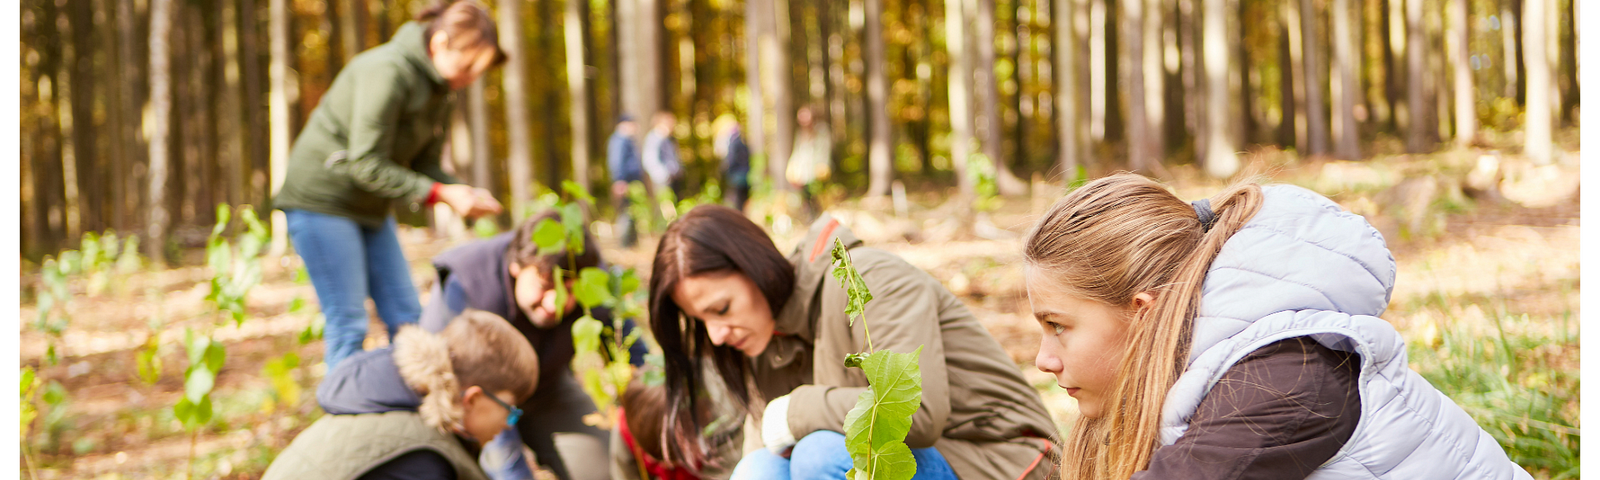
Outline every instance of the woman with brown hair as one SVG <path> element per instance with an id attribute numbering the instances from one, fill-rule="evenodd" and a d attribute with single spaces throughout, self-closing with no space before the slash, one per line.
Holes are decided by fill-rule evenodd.
<path id="1" fill-rule="evenodd" d="M 465 218 L 498 213 L 502 206 L 484 190 L 470 187 L 441 169 L 440 156 L 451 107 L 449 93 L 469 85 L 491 68 L 504 62 L 494 23 L 480 3 L 441 1 L 398 29 L 391 40 L 354 57 L 335 79 L 294 143 L 283 184 L 273 200 L 275 208 L 284 211 L 292 244 L 303 259 L 327 322 L 324 360 L 330 372 L 347 356 L 360 351 L 368 321 L 365 300 L 372 297 L 379 316 L 394 335 L 399 326 L 417 322 L 422 308 L 389 211 L 395 199 L 420 203 L 444 202 Z"/>
<path id="2" fill-rule="evenodd" d="M 1056 203 L 1024 240 L 1025 276 L 1031 306 L 1043 332 L 1036 364 L 1078 401 L 1082 418 L 1073 425 L 1064 454 L 1063 478 L 1091 480 L 1256 479 L 1530 479 L 1472 418 L 1408 367 L 1404 341 L 1381 316 L 1389 302 L 1397 267 L 1381 235 L 1362 218 L 1313 192 L 1295 186 L 1243 184 L 1191 204 L 1178 199 L 1166 187 L 1138 175 L 1119 174 L 1093 181 Z"/>
<path id="3" fill-rule="evenodd" d="M 664 355 L 668 435 L 665 461 L 680 466 L 702 466 L 709 455 L 699 436 L 700 421 L 683 413 L 696 411 L 695 388 L 703 383 L 701 366 L 710 361 L 733 397 L 752 417 L 745 423 L 745 456 L 734 469 L 733 478 L 842 478 L 852 465 L 841 433 L 845 417 L 867 385 L 861 372 L 844 366 L 845 354 L 866 351 L 865 323 L 870 321 L 875 348 L 909 354 L 919 347 L 923 394 L 906 440 L 919 466 L 915 478 L 1011 479 L 1049 477 L 1043 461 L 1054 448 L 1054 425 L 1037 394 L 997 342 L 959 300 L 932 277 L 891 253 L 863 246 L 848 228 L 824 215 L 786 259 L 763 230 L 738 212 L 722 206 L 700 206 L 669 225 L 658 247 L 650 280 L 651 328 Z M 866 305 L 865 321 L 850 325 L 845 314 L 846 292 L 831 272 L 829 249 L 836 239 L 844 244 L 875 299 Z"/>

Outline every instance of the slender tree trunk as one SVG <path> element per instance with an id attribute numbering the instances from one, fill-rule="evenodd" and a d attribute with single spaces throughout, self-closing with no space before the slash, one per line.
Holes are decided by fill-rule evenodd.
<path id="1" fill-rule="evenodd" d="M 220 170 L 222 162 L 219 146 L 222 137 L 219 130 L 216 99 L 220 96 L 217 79 L 222 74 L 217 53 L 220 48 L 219 34 L 213 19 L 217 8 L 217 4 L 204 4 L 191 9 L 192 23 L 190 50 L 200 60 L 191 71 L 193 89 L 187 93 L 193 93 L 205 100 L 195 102 L 195 147 L 196 155 L 191 157 L 190 165 L 196 165 L 201 173 L 201 183 L 194 188 L 199 192 L 193 199 L 196 218 L 204 225 L 214 224 L 216 219 L 215 206 L 224 201 L 226 191 L 219 191 L 219 187 L 225 189 Z"/>
<path id="2" fill-rule="evenodd" d="M 1524 133 L 1525 137 L 1524 154 L 1538 164 L 1547 164 L 1553 161 L 1551 91 L 1552 86 L 1550 61 L 1546 51 L 1548 30 L 1543 28 L 1523 28 L 1523 50 L 1526 74 L 1525 121 Z M 1540 26 L 1554 0 L 1523 0 L 1522 18 L 1529 24 Z"/>
<path id="3" fill-rule="evenodd" d="M 748 91 L 747 114 L 742 130 L 747 136 L 747 143 L 751 150 L 752 157 L 765 155 L 768 167 L 775 167 L 774 160 L 768 153 L 766 143 L 764 97 L 761 82 L 761 53 L 760 38 L 762 34 L 763 2 L 750 1 L 744 3 L 745 20 L 742 25 L 744 37 L 744 51 L 745 87 Z M 769 168 L 771 184 L 775 189 L 785 189 L 787 184 L 783 180 L 783 172 L 775 168 Z"/>
<path id="4" fill-rule="evenodd" d="M 1092 141 L 1101 142 L 1107 138 L 1107 107 L 1108 74 L 1107 29 L 1108 24 L 1106 0 L 1090 0 L 1089 21 L 1089 63 L 1090 85 L 1089 91 L 1090 119 L 1089 133 Z"/>
<path id="5" fill-rule="evenodd" d="M 1076 178 L 1078 167 L 1082 162 L 1080 151 L 1078 101 L 1079 43 L 1075 29 L 1075 2 L 1071 0 L 1053 0 L 1052 8 L 1055 45 L 1051 48 L 1055 56 L 1055 67 L 1052 72 L 1055 80 L 1055 107 L 1059 144 L 1057 163 L 1063 184 L 1070 183 Z M 958 114 L 952 107 L 951 116 L 953 125 Z M 952 84 L 952 105 L 954 102 L 956 85 Z M 952 53 L 952 64 L 956 57 Z"/>
<path id="6" fill-rule="evenodd" d="M 270 174 L 271 195 L 276 196 L 282 186 L 287 169 L 292 139 L 292 106 L 298 99 L 298 89 L 289 69 L 290 59 L 290 13 L 288 9 L 289 0 L 269 0 L 269 40 L 271 60 L 269 69 L 270 161 Z M 282 211 L 274 210 L 272 217 L 272 255 L 282 254 L 288 246 L 286 219 Z M 154 0 L 168 3 L 173 0 Z"/>
<path id="7" fill-rule="evenodd" d="M 1430 130 L 1434 135 L 1432 139 L 1435 144 L 1451 136 L 1452 100 L 1450 93 L 1451 87 L 1447 80 L 1449 75 L 1449 62 L 1446 41 L 1447 34 L 1442 17 L 1448 12 L 1444 4 L 1447 0 L 1435 0 L 1428 5 L 1428 11 L 1435 14 L 1425 15 L 1428 49 L 1430 53 L 1428 60 L 1429 73 L 1426 85 L 1432 113 Z"/>
<path id="8" fill-rule="evenodd" d="M 122 194 L 118 198 L 119 203 L 124 205 L 123 214 L 118 216 L 120 228 L 131 231 L 137 221 L 133 212 L 139 212 L 141 203 L 139 199 L 142 188 L 142 167 L 147 153 L 142 133 L 143 107 L 142 86 L 147 78 L 141 65 L 148 65 L 134 51 L 139 42 L 135 26 L 138 20 L 133 5 L 133 0 L 116 0 L 119 59 L 123 77 L 119 83 L 121 107 L 119 121 L 125 125 L 119 137 L 125 166 L 118 170 L 125 176 L 116 180 L 121 183 Z"/>
<path id="9" fill-rule="evenodd" d="M 1477 115 L 1475 111 L 1475 91 L 1473 75 L 1469 55 L 1470 30 L 1467 0 L 1449 0 L 1448 11 L 1450 28 L 1447 41 L 1453 66 L 1456 131 L 1456 144 L 1461 147 L 1470 147 L 1477 138 Z"/>
<path id="10" fill-rule="evenodd" d="M 1149 152 L 1149 126 L 1146 109 L 1145 77 L 1144 70 L 1145 65 L 1143 0 L 1120 0 L 1122 13 L 1119 30 L 1122 35 L 1119 79 L 1126 93 L 1127 117 L 1126 116 L 1128 169 L 1141 172 L 1152 172 L 1153 155 Z"/>
<path id="11" fill-rule="evenodd" d="M 71 124 L 79 199 L 78 206 L 81 231 L 104 231 L 106 211 L 104 169 L 98 148 L 101 138 L 97 135 L 94 117 L 94 108 L 96 100 L 94 55 L 97 50 L 94 40 L 94 4 L 89 0 L 72 0 L 69 4 L 72 36 L 72 66 L 70 70 Z"/>
<path id="12" fill-rule="evenodd" d="M 1350 0 L 1333 0 L 1330 6 L 1333 31 L 1331 38 L 1333 44 L 1334 58 L 1332 69 L 1336 76 L 1330 79 L 1332 104 L 1336 112 L 1332 129 L 1335 145 L 1335 156 L 1342 159 L 1355 160 L 1360 158 L 1357 123 L 1355 118 L 1356 100 L 1361 94 L 1356 79 L 1358 66 L 1356 64 L 1357 53 L 1351 21 Z"/>
<path id="13" fill-rule="evenodd" d="M 62 62 L 60 33 L 57 29 L 57 10 L 54 2 L 37 2 L 38 17 L 32 20 L 39 44 L 40 59 L 31 79 L 38 99 L 32 116 L 37 121 L 35 132 L 39 138 L 37 153 L 32 159 L 31 172 L 34 196 L 34 216 L 38 238 L 37 249 L 43 252 L 53 252 L 62 247 L 66 232 L 65 187 L 63 175 L 63 141 L 58 118 Z"/>
<path id="14" fill-rule="evenodd" d="M 567 0 L 564 13 L 564 31 L 566 47 L 566 60 L 570 118 L 572 134 L 571 159 L 573 180 L 586 188 L 590 185 L 588 174 L 589 157 L 590 113 L 588 109 L 587 63 L 588 38 L 583 28 L 584 0 Z"/>
<path id="15" fill-rule="evenodd" d="M 1164 137 L 1167 112 L 1165 101 L 1165 56 L 1163 38 L 1163 33 L 1166 29 L 1162 0 L 1144 0 L 1146 4 L 1143 12 L 1143 87 L 1145 91 L 1145 99 L 1143 103 L 1146 119 L 1147 129 L 1145 150 L 1151 162 L 1160 163 L 1165 156 L 1165 147 Z"/>
<path id="16" fill-rule="evenodd" d="M 488 109 L 485 94 L 487 80 L 481 77 L 468 88 L 467 97 L 468 112 L 467 116 L 471 139 L 472 182 L 478 187 L 494 191 L 498 190 L 492 175 L 492 164 L 488 126 Z"/>
<path id="17" fill-rule="evenodd" d="M 1302 155 L 1311 155 L 1307 101 L 1308 89 L 1313 83 L 1306 81 L 1308 73 L 1306 69 L 1309 62 L 1305 62 L 1305 45 L 1302 28 L 1304 24 L 1299 0 L 1289 0 L 1281 3 L 1284 13 L 1284 24 L 1289 50 L 1290 65 L 1286 70 L 1293 76 L 1292 91 L 1287 93 L 1293 97 L 1293 111 L 1294 139 L 1296 150 Z"/>
<path id="18" fill-rule="evenodd" d="M 239 0 L 239 9 L 237 13 L 239 54 L 241 58 L 240 73 L 242 80 L 242 109 L 244 134 L 242 135 L 245 160 L 243 167 L 247 174 L 249 201 L 255 204 L 258 215 L 264 218 L 270 216 L 269 205 L 270 150 L 267 142 L 263 141 L 262 134 L 270 132 L 263 109 L 264 101 L 261 82 L 261 69 L 257 30 L 258 18 L 255 0 Z"/>
<path id="19" fill-rule="evenodd" d="M 868 196 L 877 197 L 888 194 L 893 175 L 892 144 L 892 134 L 888 116 L 888 80 L 885 71 L 885 51 L 882 31 L 881 0 L 865 0 L 865 21 L 864 56 L 867 72 L 867 88 L 868 115 L 870 119 L 869 160 L 869 181 Z M 981 41 L 992 41 L 993 37 L 979 34 Z"/>
<path id="20" fill-rule="evenodd" d="M 1204 104 L 1206 97 L 1202 92 L 1205 75 L 1200 50 L 1197 46 L 1199 34 L 1194 27 L 1199 16 L 1195 8 L 1195 0 L 1178 0 L 1177 4 L 1179 21 L 1178 30 L 1183 89 L 1185 124 L 1193 143 L 1194 157 L 1203 164 L 1207 147 L 1204 143 L 1207 139 Z"/>
<path id="21" fill-rule="evenodd" d="M 970 90 L 968 85 L 972 70 L 970 57 L 966 49 L 968 37 L 965 30 L 968 21 L 961 4 L 963 0 L 945 0 L 946 47 L 949 57 L 948 80 L 949 117 L 951 125 L 951 162 L 957 178 L 958 190 L 964 199 L 974 196 L 974 183 L 967 173 L 967 164 L 972 149 L 971 142 L 972 136 Z"/>
<path id="22" fill-rule="evenodd" d="M 366 26 L 369 14 L 366 0 L 337 0 L 345 2 L 339 6 L 343 13 L 340 17 L 340 29 L 342 34 L 344 58 L 347 62 L 366 48 Z"/>
<path id="23" fill-rule="evenodd" d="M 995 167 L 996 187 L 1002 195 L 1019 195 L 1025 193 L 1026 185 L 1013 175 L 1003 154 L 1002 144 L 1003 132 L 999 109 L 999 95 L 995 72 L 996 61 L 994 24 L 994 0 L 976 0 L 974 39 L 976 43 L 974 77 L 975 101 L 975 134 L 981 149 Z M 868 18 L 867 28 L 870 32 L 875 27 L 873 18 Z M 891 144 L 885 146 L 885 156 L 889 155 Z M 884 122 L 887 126 L 887 111 L 883 108 Z M 879 110 L 874 106 L 874 115 Z M 893 161 L 885 159 L 886 164 Z"/>
<path id="24" fill-rule="evenodd" d="M 169 121 L 171 110 L 171 70 L 169 61 L 170 49 L 169 37 L 173 14 L 174 0 L 151 0 L 150 15 L 151 104 L 150 142 L 150 183 L 148 187 L 148 216 L 145 244 L 148 258 L 158 266 L 164 265 L 165 259 L 163 255 L 169 218 L 165 198 L 165 186 L 167 174 Z"/>
<path id="25" fill-rule="evenodd" d="M 221 76 L 215 80 L 220 89 L 217 116 L 221 170 L 224 180 L 221 184 L 225 201 L 231 205 L 237 206 L 248 202 L 245 173 L 248 164 L 242 140 L 246 135 L 241 130 L 242 115 L 240 105 L 242 94 L 240 87 L 239 51 L 237 25 L 237 4 L 231 0 L 226 0 L 219 3 L 220 10 L 214 20 L 217 30 L 221 36 L 218 43 L 220 65 L 215 71 Z"/>
<path id="26" fill-rule="evenodd" d="M 768 164 L 775 169 L 775 178 L 781 179 L 792 151 L 796 120 L 796 110 L 794 106 L 792 68 L 789 50 L 789 0 L 774 0 L 765 7 L 762 19 L 764 23 L 760 45 L 763 64 L 763 76 L 767 82 L 762 91 L 771 98 L 774 118 L 774 129 L 768 143 L 769 151 Z M 882 68 L 883 57 L 880 50 L 878 66 Z M 868 95 L 870 100 L 872 86 L 868 83 Z"/>
<path id="27" fill-rule="evenodd" d="M 1312 156 L 1326 155 L 1330 152 L 1328 137 L 1328 113 L 1324 98 L 1323 81 L 1327 78 L 1323 56 L 1322 36 L 1320 29 L 1320 16 L 1316 9 L 1313 0 L 1299 0 L 1305 76 L 1301 80 L 1304 84 L 1308 139 L 1308 154 Z"/>
<path id="28" fill-rule="evenodd" d="M 1229 118 L 1229 106 L 1235 104 L 1228 85 L 1228 74 L 1231 50 L 1228 45 L 1226 26 L 1228 19 L 1228 0 L 1201 0 L 1203 5 L 1202 47 L 1204 55 L 1206 78 L 1206 127 L 1207 134 L 1205 162 L 1206 172 L 1215 178 L 1227 178 L 1237 172 L 1239 164 L 1233 141 L 1234 133 L 1230 131 L 1233 124 Z"/>
<path id="29" fill-rule="evenodd" d="M 515 221 L 525 218 L 528 212 L 524 211 L 531 198 L 533 135 L 528 115 L 528 84 L 526 80 L 528 60 L 524 46 L 525 39 L 522 28 L 523 22 L 518 1 L 509 1 L 498 4 L 498 28 L 502 37 L 500 44 L 509 58 L 501 74 L 508 133 L 507 137 L 511 217 Z"/>
<path id="30" fill-rule="evenodd" d="M 1436 128 L 1426 120 L 1428 116 L 1424 89 L 1426 70 L 1425 35 L 1423 28 L 1423 0 L 1406 0 L 1406 33 L 1407 43 L 1405 55 L 1407 63 L 1407 103 L 1406 149 L 1407 153 L 1422 153 L 1430 150 L 1428 128 Z"/>
<path id="31" fill-rule="evenodd" d="M 1510 98 L 1521 100 L 1522 96 L 1519 91 L 1519 70 L 1522 64 L 1519 58 L 1520 37 L 1517 33 L 1517 20 L 1519 13 L 1516 4 L 1516 0 L 1503 0 L 1499 2 L 1502 39 L 1502 49 L 1504 53 L 1502 64 L 1505 80 L 1503 96 Z"/>

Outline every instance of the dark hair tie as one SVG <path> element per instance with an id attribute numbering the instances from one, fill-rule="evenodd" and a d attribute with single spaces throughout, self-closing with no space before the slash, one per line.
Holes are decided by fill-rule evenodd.
<path id="1" fill-rule="evenodd" d="M 1212 210 L 1209 199 L 1201 199 L 1190 203 L 1193 207 L 1204 232 L 1208 232 L 1214 225 L 1217 217 L 1215 212 Z"/>

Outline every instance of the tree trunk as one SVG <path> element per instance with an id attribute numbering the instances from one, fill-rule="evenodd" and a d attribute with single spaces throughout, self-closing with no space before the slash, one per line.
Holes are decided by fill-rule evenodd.
<path id="1" fill-rule="evenodd" d="M 1052 72 L 1055 80 L 1055 112 L 1057 116 L 1057 132 L 1059 139 L 1058 162 L 1062 184 L 1069 184 L 1076 179 L 1078 167 L 1083 162 L 1080 154 L 1078 84 L 1077 80 L 1080 72 L 1078 58 L 1080 54 L 1077 50 L 1080 44 L 1076 30 L 1075 0 L 1052 0 L 1054 39 L 1055 66 Z M 958 114 L 952 108 L 951 116 L 953 125 Z M 955 94 L 956 86 L 952 83 L 952 104 Z M 956 57 L 952 53 L 952 64 Z"/>
<path id="2" fill-rule="evenodd" d="M 1305 44 L 1302 31 L 1303 23 L 1299 0 L 1289 0 L 1281 3 L 1284 13 L 1283 23 L 1288 44 L 1290 61 L 1289 68 L 1285 69 L 1293 78 L 1291 92 L 1285 92 L 1293 97 L 1294 146 L 1301 155 L 1310 155 L 1307 99 L 1308 89 L 1312 84 L 1306 80 L 1308 62 L 1305 62 Z"/>
<path id="3" fill-rule="evenodd" d="M 1206 88 L 1207 92 L 1205 126 L 1207 132 L 1205 166 L 1207 173 L 1215 178 L 1228 178 L 1238 171 L 1239 163 L 1233 142 L 1234 134 L 1231 130 L 1233 123 L 1229 118 L 1229 109 L 1234 103 L 1228 84 L 1228 74 L 1231 51 L 1228 47 L 1226 26 L 1228 21 L 1228 0 L 1201 0 L 1203 4 L 1202 46 L 1206 76 Z"/>
<path id="4" fill-rule="evenodd" d="M 270 162 L 270 174 L 271 195 L 275 197 L 282 186 L 287 169 L 292 139 L 292 106 L 298 99 L 298 89 L 291 77 L 290 66 L 290 23 L 289 0 L 269 0 L 269 38 L 271 61 L 269 68 Z M 282 211 L 274 210 L 272 216 L 272 255 L 282 254 L 288 246 L 286 219 Z M 154 0 L 168 3 L 173 0 Z"/>
<path id="5" fill-rule="evenodd" d="M 366 48 L 366 26 L 369 14 L 366 0 L 335 0 L 344 2 L 340 7 L 344 14 L 340 16 L 340 29 L 342 34 L 343 52 L 346 63 Z"/>
<path id="6" fill-rule="evenodd" d="M 169 37 L 173 14 L 174 0 L 150 0 L 150 56 L 151 64 L 150 129 L 150 182 L 148 188 L 148 217 L 145 242 L 148 257 L 158 267 L 165 264 L 164 249 L 169 218 L 165 196 L 165 186 L 167 174 L 169 121 L 171 112 L 172 76 L 169 60 L 170 51 Z"/>
<path id="7" fill-rule="evenodd" d="M 1335 157 L 1347 160 L 1355 160 L 1360 158 L 1357 122 L 1355 117 L 1356 99 L 1361 95 L 1356 79 L 1358 67 L 1356 61 L 1358 53 L 1351 23 L 1350 0 L 1332 0 L 1330 11 L 1333 30 L 1331 38 L 1333 44 L 1334 58 L 1332 69 L 1337 78 L 1330 78 L 1331 99 L 1336 113 L 1332 129 L 1335 145 Z"/>
<path id="8" fill-rule="evenodd" d="M 1407 63 L 1407 103 L 1406 148 L 1407 153 L 1422 153 L 1431 149 L 1428 140 L 1429 136 L 1427 129 L 1437 127 L 1426 120 L 1428 116 L 1424 89 L 1426 70 L 1425 33 L 1423 29 L 1423 0 L 1406 0 L 1406 31 L 1407 45 L 1405 55 Z"/>
<path id="9" fill-rule="evenodd" d="M 996 60 L 994 24 L 994 0 L 976 0 L 976 10 L 974 38 L 976 42 L 974 77 L 975 101 L 975 134 L 981 149 L 995 168 L 995 182 L 1000 194 L 1010 196 L 1024 194 L 1027 186 L 1011 172 L 1002 150 L 1003 129 L 1000 118 L 998 84 L 995 73 Z M 867 26 L 869 32 L 876 27 L 881 33 L 881 25 L 875 27 L 873 19 L 869 16 Z M 891 143 L 884 147 L 886 156 L 890 155 Z M 885 108 L 882 113 L 887 126 L 887 112 Z M 873 110 L 876 115 L 878 110 L 875 106 Z M 874 126 L 878 122 L 874 116 Z M 883 191 L 887 192 L 887 182 Z M 884 160 L 887 164 L 893 160 Z"/>
<path id="10" fill-rule="evenodd" d="M 105 183 L 102 179 L 105 172 L 98 154 L 99 137 L 96 133 L 94 117 L 95 89 L 94 53 L 98 50 L 94 44 L 94 6 L 90 0 L 73 0 L 69 2 L 73 56 L 71 61 L 69 90 L 71 101 L 71 129 L 78 196 L 78 213 L 81 232 L 100 231 L 104 229 Z"/>
<path id="11" fill-rule="evenodd" d="M 1519 69 L 1523 68 L 1518 54 L 1520 50 L 1520 37 L 1517 33 L 1517 18 L 1520 13 L 1515 4 L 1516 0 L 1501 0 L 1499 4 L 1502 39 L 1502 49 L 1504 53 L 1502 65 L 1506 83 L 1502 95 L 1508 98 L 1522 99 L 1519 87 Z"/>
<path id="12" fill-rule="evenodd" d="M 1092 142 L 1103 142 L 1107 136 L 1107 102 L 1108 76 L 1107 67 L 1108 63 L 1107 52 L 1107 22 L 1106 0 L 1090 0 L 1089 21 L 1089 43 L 1088 41 L 1090 86 L 1089 91 L 1090 120 L 1089 133 Z"/>
<path id="13" fill-rule="evenodd" d="M 1548 44 L 1546 36 L 1551 33 L 1546 28 L 1522 28 L 1526 77 L 1525 118 L 1525 147 L 1524 154 L 1538 164 L 1548 164 L 1553 160 L 1551 90 L 1554 83 L 1551 79 L 1551 68 L 1546 49 Z M 1523 0 L 1523 19 L 1528 24 L 1540 26 L 1554 0 Z"/>
<path id="14" fill-rule="evenodd" d="M 1119 30 L 1122 35 L 1119 79 L 1126 93 L 1127 116 L 1126 121 L 1128 168 L 1133 171 L 1151 173 L 1152 154 L 1148 151 L 1149 124 L 1147 119 L 1144 69 L 1145 65 L 1143 0 L 1119 0 L 1122 12 Z"/>
<path id="15" fill-rule="evenodd" d="M 869 185 L 867 196 L 878 197 L 888 194 L 893 175 L 892 142 L 892 133 L 888 116 L 888 80 L 885 71 L 885 50 L 882 32 L 881 0 L 865 0 L 865 21 L 864 58 L 866 69 L 867 108 L 870 121 L 869 136 Z M 979 40 L 992 42 L 993 35 L 983 36 L 980 31 Z"/>
<path id="16" fill-rule="evenodd" d="M 1195 0 L 1178 0 L 1177 4 L 1179 21 L 1178 30 L 1183 90 L 1185 125 L 1193 144 L 1192 149 L 1195 159 L 1203 165 L 1206 149 L 1205 140 L 1207 139 L 1204 102 L 1206 96 L 1203 92 L 1204 82 L 1204 68 L 1197 43 L 1200 39 L 1195 27 L 1199 16 L 1195 9 Z"/>
<path id="17" fill-rule="evenodd" d="M 788 48 L 789 42 L 789 0 L 774 0 L 766 5 L 761 21 L 764 23 L 760 45 L 763 68 L 762 74 L 766 83 L 763 92 L 771 97 L 774 117 L 774 129 L 768 143 L 769 165 L 775 169 L 775 178 L 781 179 L 792 149 L 796 122 L 796 109 L 793 103 L 793 92 L 792 67 Z M 880 51 L 878 64 L 881 68 L 883 58 Z M 870 81 L 867 95 L 871 96 Z"/>
<path id="18" fill-rule="evenodd" d="M 775 189 L 784 190 L 787 184 L 783 180 L 783 172 L 775 168 L 775 159 L 771 158 L 766 147 L 764 96 L 761 81 L 761 71 L 760 38 L 762 34 L 763 16 L 762 8 L 766 2 L 751 1 L 745 3 L 745 19 L 743 23 L 745 64 L 745 86 L 748 92 L 747 115 L 742 131 L 747 134 L 747 141 L 752 157 L 765 155 L 770 172 L 771 184 Z"/>
<path id="19" fill-rule="evenodd" d="M 270 216 L 269 180 L 270 174 L 270 152 L 268 144 L 260 137 L 269 131 L 263 109 L 263 100 L 257 29 L 258 18 L 255 0 L 239 0 L 240 4 L 237 14 L 239 54 L 242 60 L 240 71 L 243 97 L 241 112 L 244 117 L 243 147 L 245 158 L 243 167 L 247 174 L 249 201 L 254 203 L 258 215 L 264 218 Z"/>
<path id="20" fill-rule="evenodd" d="M 1327 78 L 1323 56 L 1322 36 L 1320 29 L 1320 16 L 1315 7 L 1313 0 L 1299 0 L 1305 76 L 1300 78 L 1304 84 L 1308 142 L 1308 155 L 1313 156 L 1329 154 L 1328 127 L 1329 116 L 1324 99 L 1323 81 Z"/>
<path id="21" fill-rule="evenodd" d="M 525 39 L 522 29 L 523 20 L 519 8 L 521 1 L 508 1 L 498 4 L 498 26 L 501 37 L 500 46 L 507 54 L 508 60 L 501 73 L 504 98 L 503 105 L 506 112 L 507 129 L 509 185 L 510 189 L 509 205 L 512 221 L 518 221 L 528 215 L 525 209 L 531 200 L 532 164 L 533 145 L 528 113 L 528 86 L 526 80 L 528 60 L 524 46 Z"/>
<path id="22" fill-rule="evenodd" d="M 467 116 L 471 139 L 472 178 L 475 186 L 494 192 L 498 190 L 493 175 L 488 127 L 488 108 L 485 96 L 486 78 L 481 77 L 468 88 L 467 97 Z"/>
<path id="23" fill-rule="evenodd" d="M 583 23 L 585 0 L 567 0 L 564 13 L 564 28 L 569 106 L 572 135 L 571 155 L 573 180 L 580 185 L 588 188 L 590 184 L 588 176 L 590 120 L 588 107 L 587 62 L 588 38 L 583 28 Z"/>
<path id="24" fill-rule="evenodd" d="M 52 253 L 62 247 L 66 232 L 65 189 L 62 167 L 63 141 L 58 118 L 62 61 L 60 34 L 57 28 L 57 10 L 54 2 L 37 2 L 38 17 L 31 20 L 39 40 L 40 59 L 31 79 L 38 99 L 32 117 L 37 121 L 35 133 L 39 138 L 36 156 L 31 158 L 31 172 L 33 187 L 36 248 L 41 252 Z"/>
<path id="25" fill-rule="evenodd" d="M 1447 42 L 1450 57 L 1453 65 L 1456 132 L 1456 144 L 1461 147 L 1470 147 L 1477 138 L 1477 115 L 1475 111 L 1475 91 L 1473 75 L 1469 55 L 1470 30 L 1467 0 L 1449 0 L 1448 11 L 1449 17 L 1449 28 Z"/>
<path id="26" fill-rule="evenodd" d="M 1163 34 L 1166 29 L 1162 0 L 1144 0 L 1146 4 L 1143 12 L 1143 87 L 1145 91 L 1143 106 L 1145 112 L 1147 129 L 1145 150 L 1151 163 L 1160 163 L 1165 156 L 1165 146 L 1164 137 L 1167 112 L 1165 101 L 1165 58 Z"/>
<path id="27" fill-rule="evenodd" d="M 948 79 L 949 118 L 951 126 L 951 164 L 957 177 L 958 191 L 963 198 L 971 198 L 974 194 L 974 183 L 967 173 L 967 164 L 971 150 L 972 129 L 969 81 L 971 76 L 971 60 L 966 49 L 968 37 L 965 30 L 968 19 L 964 14 L 961 0 L 945 0 L 946 48 L 949 56 Z M 962 203 L 958 205 L 971 205 Z"/>

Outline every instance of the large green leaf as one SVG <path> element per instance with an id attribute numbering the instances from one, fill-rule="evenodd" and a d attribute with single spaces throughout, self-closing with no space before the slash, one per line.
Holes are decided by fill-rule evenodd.
<path id="1" fill-rule="evenodd" d="M 919 407 L 922 394 L 921 377 L 918 361 L 922 347 L 909 354 L 886 351 L 873 352 L 861 356 L 860 364 L 870 385 L 869 389 L 860 394 L 857 405 L 848 412 L 845 421 L 846 444 L 859 478 L 862 472 L 870 480 L 908 480 L 916 473 L 916 464 L 908 446 L 904 442 L 912 423 L 911 417 Z"/>
<path id="2" fill-rule="evenodd" d="M 188 370 L 185 381 L 185 398 L 193 402 L 198 403 L 214 388 L 215 374 L 204 365 L 194 365 Z"/>
<path id="3" fill-rule="evenodd" d="M 581 271 L 578 280 L 574 286 L 573 293 L 576 298 L 584 307 L 593 308 L 601 306 L 612 300 L 612 296 L 609 287 L 610 275 L 604 270 L 589 266 Z"/>
<path id="4" fill-rule="evenodd" d="M 603 323 L 587 315 L 573 322 L 572 331 L 575 351 L 580 353 L 589 352 L 599 352 L 600 344 L 600 337 L 604 329 Z"/>
<path id="5" fill-rule="evenodd" d="M 568 250 L 574 255 L 583 255 L 585 250 L 584 239 L 584 218 L 581 205 L 576 202 L 564 204 L 561 208 L 562 225 L 566 233 Z"/>
<path id="6" fill-rule="evenodd" d="M 533 240 L 543 254 L 548 254 L 558 251 L 563 247 L 563 243 L 565 239 L 565 233 L 560 223 L 550 219 L 544 219 L 536 226 L 533 235 Z"/>
<path id="7" fill-rule="evenodd" d="M 596 203 L 595 198 L 583 187 L 577 183 L 571 180 L 564 180 L 562 183 L 563 190 L 574 199 L 583 201 L 592 205 Z"/>

